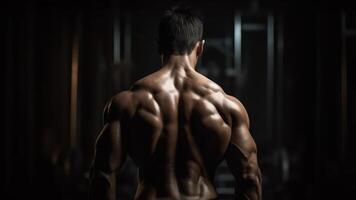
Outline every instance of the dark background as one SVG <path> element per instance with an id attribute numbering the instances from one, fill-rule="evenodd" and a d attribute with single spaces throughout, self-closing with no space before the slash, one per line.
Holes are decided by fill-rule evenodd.
<path id="1" fill-rule="evenodd" d="M 265 200 L 321 199 L 352 199 L 356 191 L 356 169 L 354 152 L 356 147 L 356 10 L 347 1 L 310 1 L 247 0 L 243 1 L 198 1 L 189 3 L 199 9 L 204 17 L 206 46 L 203 57 L 198 64 L 199 71 L 218 83 L 229 93 L 238 97 L 249 112 L 252 134 L 259 148 L 259 160 L 263 176 L 263 195 Z M 173 5 L 175 1 L 128 1 L 100 0 L 82 1 L 39 0 L 35 1 L 6 1 L 1 4 L 1 25 L 0 46 L 2 50 L 1 59 L 1 137 L 0 141 L 1 199 L 86 199 L 88 183 L 88 171 L 92 155 L 93 143 L 102 126 L 102 109 L 112 95 L 129 87 L 134 81 L 157 69 L 160 63 L 155 41 L 158 22 L 163 11 Z M 119 175 L 118 196 L 122 199 L 131 199 L 136 187 L 136 168 L 129 159 Z M 233 179 L 223 162 L 216 174 L 215 184 L 222 199 L 231 199 Z"/>

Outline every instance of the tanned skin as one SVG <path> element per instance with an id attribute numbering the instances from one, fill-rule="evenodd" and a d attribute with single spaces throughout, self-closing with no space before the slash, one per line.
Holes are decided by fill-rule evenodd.
<path id="1" fill-rule="evenodd" d="M 90 200 L 115 200 L 115 180 L 116 174 L 124 162 L 127 155 L 131 157 L 139 169 L 138 186 L 135 196 L 136 200 L 161 200 L 165 199 L 178 200 L 194 200 L 217 199 L 218 195 L 213 185 L 215 171 L 218 165 L 225 159 L 236 180 L 235 199 L 245 199 L 256 200 L 261 199 L 261 174 L 258 166 L 256 145 L 249 131 L 249 119 L 246 111 L 242 104 L 235 98 L 228 95 L 216 84 L 196 71 L 195 67 L 198 57 L 202 54 L 204 41 L 198 41 L 190 54 L 162 56 L 162 67 L 157 71 L 136 82 L 130 90 L 124 91 L 114 96 L 107 105 L 104 112 L 104 127 L 98 137 L 95 148 L 95 157 L 91 173 Z"/>

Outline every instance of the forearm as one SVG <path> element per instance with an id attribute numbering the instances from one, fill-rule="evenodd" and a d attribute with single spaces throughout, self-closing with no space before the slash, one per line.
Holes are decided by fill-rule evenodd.
<path id="1" fill-rule="evenodd" d="M 262 197 L 261 174 L 259 170 L 259 169 L 253 173 L 249 172 L 242 175 L 241 179 L 238 183 L 235 188 L 235 199 L 240 200 L 260 200 Z"/>
<path id="2" fill-rule="evenodd" d="M 89 192 L 89 200 L 115 200 L 116 194 L 115 196 L 115 192 L 116 182 L 115 173 L 108 174 L 102 171 L 98 170 L 94 170 L 90 181 Z"/>

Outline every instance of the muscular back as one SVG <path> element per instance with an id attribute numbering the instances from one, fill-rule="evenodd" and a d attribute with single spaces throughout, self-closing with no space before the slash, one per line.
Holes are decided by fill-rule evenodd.
<path id="1" fill-rule="evenodd" d="M 238 180 L 237 191 L 241 191 L 241 197 L 258 197 L 260 179 L 256 156 L 256 147 L 248 131 L 249 124 L 247 114 L 242 105 L 234 98 L 225 94 L 220 87 L 195 71 L 188 68 L 165 68 L 136 82 L 131 89 L 115 95 L 105 109 L 105 120 L 106 124 L 97 142 L 95 166 L 94 174 L 102 174 L 108 185 L 112 184 L 114 180 L 110 176 L 116 169 L 120 167 L 126 155 L 130 156 L 139 168 L 139 183 L 135 199 L 217 199 L 217 194 L 213 185 L 214 172 L 219 163 L 225 159 L 231 168 L 233 173 Z M 247 190 L 242 189 L 248 186 Z"/>

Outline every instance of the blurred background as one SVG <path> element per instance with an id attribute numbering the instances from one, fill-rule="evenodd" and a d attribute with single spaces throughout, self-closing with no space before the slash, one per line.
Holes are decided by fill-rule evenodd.
<path id="1" fill-rule="evenodd" d="M 252 134 L 259 148 L 259 160 L 263 176 L 263 196 L 265 200 L 343 199 L 356 193 L 356 167 L 355 163 L 356 137 L 356 10 L 344 1 L 239 0 L 233 1 L 190 1 L 191 6 L 199 9 L 204 17 L 206 46 L 202 58 L 198 64 L 198 70 L 222 86 L 227 92 L 239 98 L 249 113 Z M 52 199 L 56 200 L 87 199 L 88 171 L 92 157 L 93 143 L 102 126 L 102 109 L 111 96 L 130 87 L 133 82 L 159 68 L 160 64 L 156 41 L 158 22 L 163 11 L 173 5 L 176 1 L 162 0 L 153 1 L 97 0 L 78 1 L 58 0 L 14 1 L 1 3 L 1 27 L 0 46 L 2 50 L 1 59 L 1 134 L 0 145 L 1 199 Z M 129 158 L 118 177 L 118 198 L 131 200 L 137 184 L 137 169 Z M 223 162 L 216 173 L 215 185 L 222 199 L 232 199 L 233 189 L 233 178 Z"/>

